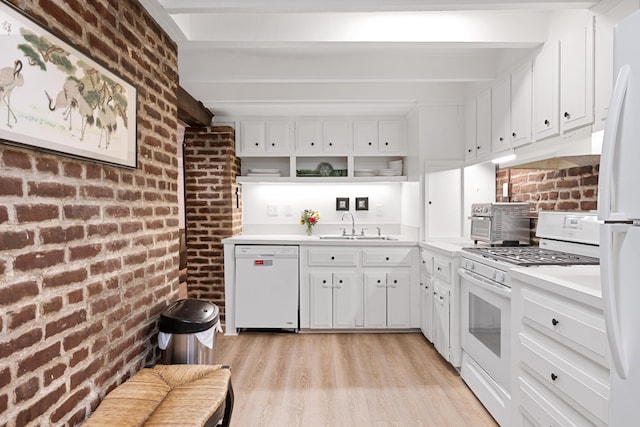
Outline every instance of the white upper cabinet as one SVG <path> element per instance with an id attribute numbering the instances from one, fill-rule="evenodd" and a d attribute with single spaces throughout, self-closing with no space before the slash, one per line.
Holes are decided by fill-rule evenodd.
<path id="1" fill-rule="evenodd" d="M 531 61 L 527 62 L 515 70 L 511 74 L 511 112 L 510 116 L 511 130 L 510 139 L 511 137 L 511 147 L 515 147 L 532 142 L 532 78 Z"/>
<path id="2" fill-rule="evenodd" d="M 404 140 L 403 129 L 404 127 L 402 122 L 398 120 L 381 120 L 379 123 L 379 151 L 385 153 L 399 153 L 403 151 L 404 147 L 403 140 Z"/>
<path id="3" fill-rule="evenodd" d="M 594 123 L 594 17 L 590 17 L 585 25 L 573 31 L 567 33 L 560 41 L 560 112 L 561 128 L 563 132 Z"/>
<path id="4" fill-rule="evenodd" d="M 354 151 L 359 154 L 376 154 L 380 153 L 387 154 L 400 154 L 404 152 L 404 123 L 400 120 L 389 119 L 387 120 L 354 120 Z"/>
<path id="5" fill-rule="evenodd" d="M 352 138 L 351 124 L 349 121 L 337 120 L 323 121 L 323 149 L 325 153 L 346 153 L 351 150 Z"/>
<path id="6" fill-rule="evenodd" d="M 295 137 L 296 153 L 320 153 L 323 151 L 322 128 L 322 122 L 319 120 L 297 120 L 295 123 Z"/>
<path id="7" fill-rule="evenodd" d="M 559 108 L 559 43 L 556 41 L 551 41 L 546 43 L 534 59 L 533 68 L 533 129 L 534 139 L 538 140 L 558 135 L 560 131 Z"/>
<path id="8" fill-rule="evenodd" d="M 510 75 L 496 81 L 492 91 L 491 112 L 491 153 L 500 153 L 510 148 L 511 135 L 510 128 L 510 101 L 511 97 L 510 90 Z"/>
<path id="9" fill-rule="evenodd" d="M 477 143 L 476 145 L 477 135 L 477 97 L 468 99 L 464 106 L 465 122 L 465 162 L 472 162 L 476 159 Z"/>
<path id="10" fill-rule="evenodd" d="M 491 151 L 492 113 L 492 92 L 490 88 L 477 95 L 477 111 L 476 144 L 476 159 L 482 159 L 487 158 Z"/>
<path id="11" fill-rule="evenodd" d="M 240 122 L 239 155 L 255 154 L 263 155 L 269 153 L 288 154 L 290 151 L 290 127 L 288 120 L 247 120 Z"/>

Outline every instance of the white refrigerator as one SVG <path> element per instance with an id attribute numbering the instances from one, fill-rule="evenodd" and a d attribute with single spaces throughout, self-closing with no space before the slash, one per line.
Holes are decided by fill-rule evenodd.
<path id="1" fill-rule="evenodd" d="M 598 218 L 602 220 L 600 240 L 601 252 L 601 277 L 606 326 L 611 356 L 611 392 L 609 425 L 613 427 L 638 425 L 640 385 L 640 11 L 636 11 L 617 25 L 614 36 L 614 64 L 617 75 L 616 83 L 609 107 L 601 158 L 598 197 Z"/>

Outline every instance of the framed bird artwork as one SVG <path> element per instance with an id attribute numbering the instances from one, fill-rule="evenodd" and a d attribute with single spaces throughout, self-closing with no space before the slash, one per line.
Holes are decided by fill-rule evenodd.
<path id="1" fill-rule="evenodd" d="M 0 1 L 0 137 L 9 143 L 25 145 L 66 155 L 132 168 L 137 168 L 137 91 L 135 86 L 58 36 L 40 26 L 11 5 Z"/>

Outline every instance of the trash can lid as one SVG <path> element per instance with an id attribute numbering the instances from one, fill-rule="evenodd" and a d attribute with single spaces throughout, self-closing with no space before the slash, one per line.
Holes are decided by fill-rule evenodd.
<path id="1" fill-rule="evenodd" d="M 167 333 L 185 334 L 201 332 L 213 327 L 218 321 L 219 317 L 219 309 L 216 305 L 206 301 L 191 299 L 183 299 L 177 301 L 163 311 L 160 316 L 159 327 L 160 331 Z"/>

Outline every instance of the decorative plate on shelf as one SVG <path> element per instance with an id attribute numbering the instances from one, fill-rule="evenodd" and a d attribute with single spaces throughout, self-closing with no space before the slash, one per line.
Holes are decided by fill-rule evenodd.
<path id="1" fill-rule="evenodd" d="M 317 168 L 318 172 L 321 176 L 326 177 L 331 176 L 333 169 L 332 165 L 328 163 L 320 163 Z"/>

